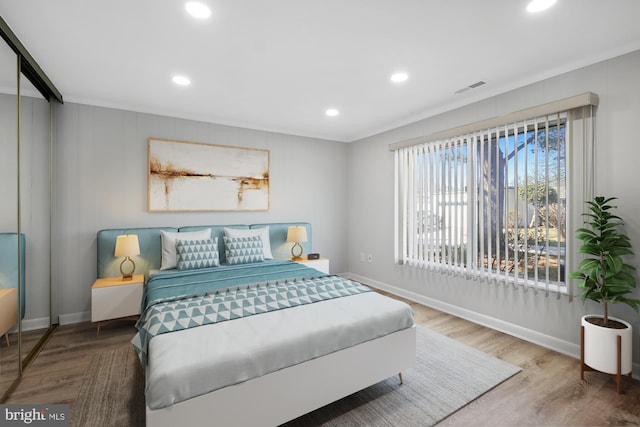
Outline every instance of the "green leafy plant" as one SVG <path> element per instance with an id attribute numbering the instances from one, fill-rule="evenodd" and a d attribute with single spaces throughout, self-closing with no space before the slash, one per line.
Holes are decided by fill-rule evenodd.
<path id="1" fill-rule="evenodd" d="M 585 227 L 576 230 L 576 237 L 583 242 L 578 252 L 586 255 L 585 259 L 581 261 L 576 272 L 572 272 L 569 277 L 581 281 L 578 287 L 582 289 L 582 300 L 590 299 L 603 304 L 604 311 L 603 326 L 608 327 L 608 303 L 625 303 L 638 313 L 640 300 L 627 297 L 636 285 L 633 266 L 624 263 L 622 257 L 634 254 L 629 237 L 620 228 L 623 224 L 622 219 L 610 212 L 617 207 L 609 204 L 615 197 L 607 198 L 597 195 L 593 200 L 585 202 L 589 205 L 589 211 L 582 215 L 586 217 L 584 223 Z"/>

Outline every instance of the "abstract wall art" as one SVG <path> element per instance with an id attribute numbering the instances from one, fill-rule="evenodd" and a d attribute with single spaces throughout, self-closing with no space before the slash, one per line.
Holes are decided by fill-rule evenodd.
<path id="1" fill-rule="evenodd" d="M 268 150 L 150 138 L 148 142 L 148 212 L 191 211 L 253 211 L 269 209 L 269 174 L 270 154 Z"/>

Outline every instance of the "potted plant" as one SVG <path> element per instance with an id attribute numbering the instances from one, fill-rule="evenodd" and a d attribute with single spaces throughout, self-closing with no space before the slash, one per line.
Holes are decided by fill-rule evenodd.
<path id="1" fill-rule="evenodd" d="M 581 296 L 583 301 L 589 299 L 603 304 L 603 315 L 587 315 L 582 318 L 581 351 L 582 366 L 581 373 L 582 379 L 585 367 L 611 374 L 617 375 L 618 391 L 620 393 L 620 376 L 632 373 L 632 327 L 628 322 L 609 316 L 608 311 L 609 304 L 618 303 L 626 304 L 638 312 L 640 300 L 628 296 L 636 286 L 633 266 L 624 263 L 622 256 L 633 254 L 630 238 L 619 228 L 623 225 L 622 219 L 611 211 L 617 207 L 610 204 L 615 197 L 606 198 L 597 195 L 593 200 L 587 202 L 589 209 L 585 214 L 584 227 L 576 230 L 576 238 L 583 242 L 578 251 L 586 256 L 578 266 L 578 271 L 571 273 L 569 277 L 580 280 L 578 287 L 583 290 Z"/>

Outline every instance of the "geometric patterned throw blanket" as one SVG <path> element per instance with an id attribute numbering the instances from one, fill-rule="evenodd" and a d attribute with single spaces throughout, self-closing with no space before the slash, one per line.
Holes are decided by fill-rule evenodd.
<path id="1" fill-rule="evenodd" d="M 371 291 L 368 287 L 337 276 L 323 276 L 310 279 L 289 279 L 278 283 L 258 284 L 220 290 L 198 296 L 185 297 L 175 300 L 160 302 L 148 308 L 138 321 L 138 332 L 131 341 L 138 354 L 144 368 L 146 364 L 148 343 L 156 335 L 263 313 Z"/>

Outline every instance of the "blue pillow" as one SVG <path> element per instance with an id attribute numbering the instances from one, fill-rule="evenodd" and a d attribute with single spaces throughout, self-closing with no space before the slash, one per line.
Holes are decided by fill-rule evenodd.
<path id="1" fill-rule="evenodd" d="M 182 270 L 205 268 L 215 267 L 219 266 L 218 237 L 213 239 L 197 240 L 184 240 L 176 239 L 177 269 Z"/>

